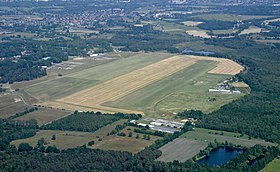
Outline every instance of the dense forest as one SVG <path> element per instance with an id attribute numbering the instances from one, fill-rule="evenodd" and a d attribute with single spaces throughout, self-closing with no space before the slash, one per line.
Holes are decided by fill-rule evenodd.
<path id="1" fill-rule="evenodd" d="M 199 28 L 205 30 L 224 30 L 233 29 L 236 23 L 236 22 L 223 21 L 215 20 L 210 20 L 208 21 L 198 25 Z"/>
<path id="2" fill-rule="evenodd" d="M 184 127 L 181 132 L 177 132 L 172 135 L 167 135 L 162 139 L 157 141 L 152 145 L 134 155 L 128 152 L 114 151 L 105 151 L 97 149 L 90 149 L 85 146 L 61 151 L 54 146 L 44 147 L 44 139 L 38 140 L 37 146 L 33 148 L 28 143 L 21 143 L 18 148 L 8 144 L 11 141 L 17 139 L 29 137 L 35 135 L 35 132 L 38 127 L 36 121 L 33 120 L 24 122 L 20 121 L 8 120 L 10 121 L 0 120 L 1 133 L 1 150 L 6 150 L 0 152 L 0 166 L 3 171 L 144 171 L 152 171 L 156 172 L 161 171 L 211 171 L 215 172 L 222 171 L 257 171 L 261 169 L 279 154 L 279 149 L 276 147 L 265 147 L 257 145 L 253 147 L 246 149 L 246 151 L 230 161 L 225 165 L 220 167 L 216 167 L 205 165 L 200 165 L 190 160 L 183 163 L 176 162 L 168 163 L 153 161 L 161 155 L 161 151 L 158 150 L 159 147 L 177 138 L 182 134 L 188 131 L 193 127 L 188 122 Z M 115 114 L 121 117 L 127 117 L 128 114 Z M 140 116 L 136 115 L 133 117 L 137 118 Z"/>
<path id="3" fill-rule="evenodd" d="M 35 135 L 36 133 L 37 127 L 38 129 L 37 123 L 35 120 L 23 121 L 8 120 L 0 119 L 0 151 L 2 151 L 8 148 L 11 141 L 19 139 L 31 137 Z"/>
<path id="4" fill-rule="evenodd" d="M 250 95 L 248 95 L 222 107 L 221 109 L 205 116 L 205 118 L 198 124 L 199 126 L 213 129 L 230 131 L 248 134 L 253 137 L 260 138 L 273 142 L 280 143 L 280 96 L 280 81 L 279 79 L 280 73 L 279 69 L 280 65 L 280 44 L 265 45 L 261 44 L 251 43 L 245 40 L 245 37 L 240 37 L 238 41 L 241 44 L 237 44 L 237 40 L 228 39 L 222 40 L 216 40 L 208 41 L 209 44 L 214 44 L 218 46 L 230 47 L 235 49 L 235 54 L 227 57 L 238 61 L 247 67 L 247 71 L 238 75 L 239 79 L 244 81 L 249 84 L 252 90 Z M 243 42 L 247 42 L 242 46 Z"/>
<path id="5" fill-rule="evenodd" d="M 14 147 L 10 147 L 6 152 L 0 152 L 0 166 L 2 170 L 7 171 L 143 171 L 156 172 L 163 171 L 161 172 L 178 171 L 206 171 L 210 172 L 227 171 L 231 172 L 238 171 L 257 171 L 263 168 L 265 164 L 277 156 L 279 151 L 276 147 L 270 147 L 254 146 L 232 160 L 228 162 L 225 166 L 215 167 L 204 165 L 199 165 L 191 161 L 187 161 L 183 163 L 176 161 L 169 163 L 154 161 L 161 153 L 156 149 L 148 148 L 134 155 L 132 153 L 116 151 L 105 151 L 92 149 L 88 149 L 84 146 L 79 148 L 64 150 L 59 154 L 55 153 L 49 153 L 45 154 L 35 150 L 17 151 Z"/>
<path id="6" fill-rule="evenodd" d="M 114 114 L 104 114 L 97 112 L 79 112 L 75 111 L 72 115 L 69 116 L 52 122 L 52 123 L 43 126 L 40 128 L 47 130 L 61 130 L 76 131 L 93 132 L 97 130 L 102 127 L 112 123 L 120 119 L 138 119 L 142 116 L 141 115 L 127 114 L 120 113 Z"/>

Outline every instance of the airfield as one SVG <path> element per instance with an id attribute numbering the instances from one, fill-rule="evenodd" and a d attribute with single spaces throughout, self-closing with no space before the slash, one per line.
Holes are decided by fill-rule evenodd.
<path id="1" fill-rule="evenodd" d="M 83 69 L 83 65 L 68 69 L 54 70 L 58 73 L 66 72 L 63 76 L 46 79 L 23 87 L 24 92 L 36 99 L 35 105 L 59 109 L 89 111 L 98 111 L 108 113 L 120 112 L 127 113 L 137 113 L 155 117 L 159 115 L 164 118 L 169 118 L 174 117 L 174 114 L 186 109 L 198 109 L 207 113 L 217 109 L 221 106 L 243 95 L 244 94 L 236 95 L 231 94 L 225 95 L 217 94 L 208 92 L 208 89 L 214 86 L 219 82 L 226 78 L 237 74 L 245 69 L 240 65 L 228 59 L 202 56 L 180 55 L 174 55 L 166 53 L 138 53 L 119 58 L 103 55 L 99 58 L 104 62 L 94 66 Z M 208 102 L 208 97 L 214 97 L 218 100 L 214 102 Z M 79 63 L 83 64 L 83 60 L 78 59 Z"/>

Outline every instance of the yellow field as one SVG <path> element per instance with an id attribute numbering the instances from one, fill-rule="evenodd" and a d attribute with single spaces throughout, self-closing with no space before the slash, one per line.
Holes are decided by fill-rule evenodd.
<path id="1" fill-rule="evenodd" d="M 233 82 L 232 85 L 233 87 L 244 88 L 249 88 L 249 87 L 246 83 L 242 82 Z"/>
<path id="2" fill-rule="evenodd" d="M 104 103 L 118 100 L 137 90 L 162 79 L 186 68 L 194 64 L 199 60 L 208 60 L 217 62 L 217 67 L 209 71 L 209 73 L 218 74 L 234 75 L 238 73 L 243 70 L 242 66 L 230 60 L 226 59 L 209 57 L 199 56 L 175 56 L 168 58 L 139 69 L 133 71 L 129 73 L 125 74 L 104 82 L 95 86 L 83 90 L 70 95 L 63 98 L 58 99 L 54 101 L 42 103 L 41 105 L 71 110 L 96 111 L 100 111 L 106 113 L 122 112 L 125 113 L 136 113 L 143 114 L 142 112 L 103 106 Z"/>
<path id="3" fill-rule="evenodd" d="M 203 30 L 187 30 L 186 33 L 195 37 L 207 38 L 211 38 L 211 36 L 207 34 L 207 32 Z"/>
<path id="4" fill-rule="evenodd" d="M 253 26 L 249 27 L 249 28 L 242 31 L 239 35 L 249 34 L 253 33 L 251 34 L 255 33 L 259 33 L 263 30 L 262 29 L 258 27 L 254 27 Z"/>
<path id="5" fill-rule="evenodd" d="M 215 74 L 235 75 L 243 71 L 244 69 L 244 67 L 233 61 L 228 59 L 220 58 L 209 57 L 201 56 L 191 56 L 194 58 L 198 60 L 209 60 L 218 62 L 216 67 L 208 72 L 208 73 Z"/>
<path id="6" fill-rule="evenodd" d="M 186 26 L 194 27 L 199 25 L 200 24 L 204 23 L 204 22 L 190 21 L 184 21 L 186 22 L 181 22 Z"/>

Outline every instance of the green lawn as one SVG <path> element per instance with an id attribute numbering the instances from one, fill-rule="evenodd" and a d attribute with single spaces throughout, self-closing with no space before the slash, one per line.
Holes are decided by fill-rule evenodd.
<path id="1" fill-rule="evenodd" d="M 280 159 L 274 159 L 273 161 L 268 164 L 265 168 L 260 171 L 262 172 L 276 172 L 280 170 Z"/>
<path id="2" fill-rule="evenodd" d="M 196 128 L 194 131 L 190 131 L 186 133 L 181 137 L 185 138 L 189 138 L 198 140 L 203 141 L 210 142 L 214 142 L 215 138 L 218 142 L 223 142 L 227 141 L 234 144 L 249 147 L 254 146 L 254 145 L 258 144 L 266 146 L 270 146 L 274 145 L 275 147 L 275 144 L 258 139 L 248 139 L 250 138 L 246 135 L 240 137 L 241 134 L 239 133 L 227 132 L 223 131 L 212 130 L 200 128 Z"/>
<path id="3" fill-rule="evenodd" d="M 203 111 L 207 113 L 219 109 L 223 105 L 228 103 L 234 99 L 238 98 L 243 95 L 216 94 L 208 92 L 208 89 L 215 86 L 218 82 L 226 78 L 226 75 L 221 75 L 207 74 L 207 72 L 215 66 L 215 62 L 207 61 L 200 61 L 195 64 L 177 73 L 163 79 L 157 82 L 151 84 L 128 95 L 121 99 L 114 102 L 110 102 L 105 104 L 110 106 L 124 108 L 135 110 L 144 111 L 146 115 L 154 117 L 158 117 L 158 115 L 166 114 L 160 117 L 165 118 L 173 117 L 172 113 L 177 112 L 175 113 L 188 109 L 198 109 Z M 208 97 L 214 97 L 218 100 L 214 102 L 208 102 Z"/>

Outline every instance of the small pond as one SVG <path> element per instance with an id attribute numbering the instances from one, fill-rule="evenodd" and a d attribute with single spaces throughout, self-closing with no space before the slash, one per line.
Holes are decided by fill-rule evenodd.
<path id="1" fill-rule="evenodd" d="M 219 166 L 223 165 L 227 162 L 233 158 L 235 158 L 238 154 L 243 152 L 243 150 L 237 149 L 222 148 L 218 148 L 211 151 L 209 156 L 197 161 L 197 163 L 202 164 L 206 164 L 214 166 Z"/>

